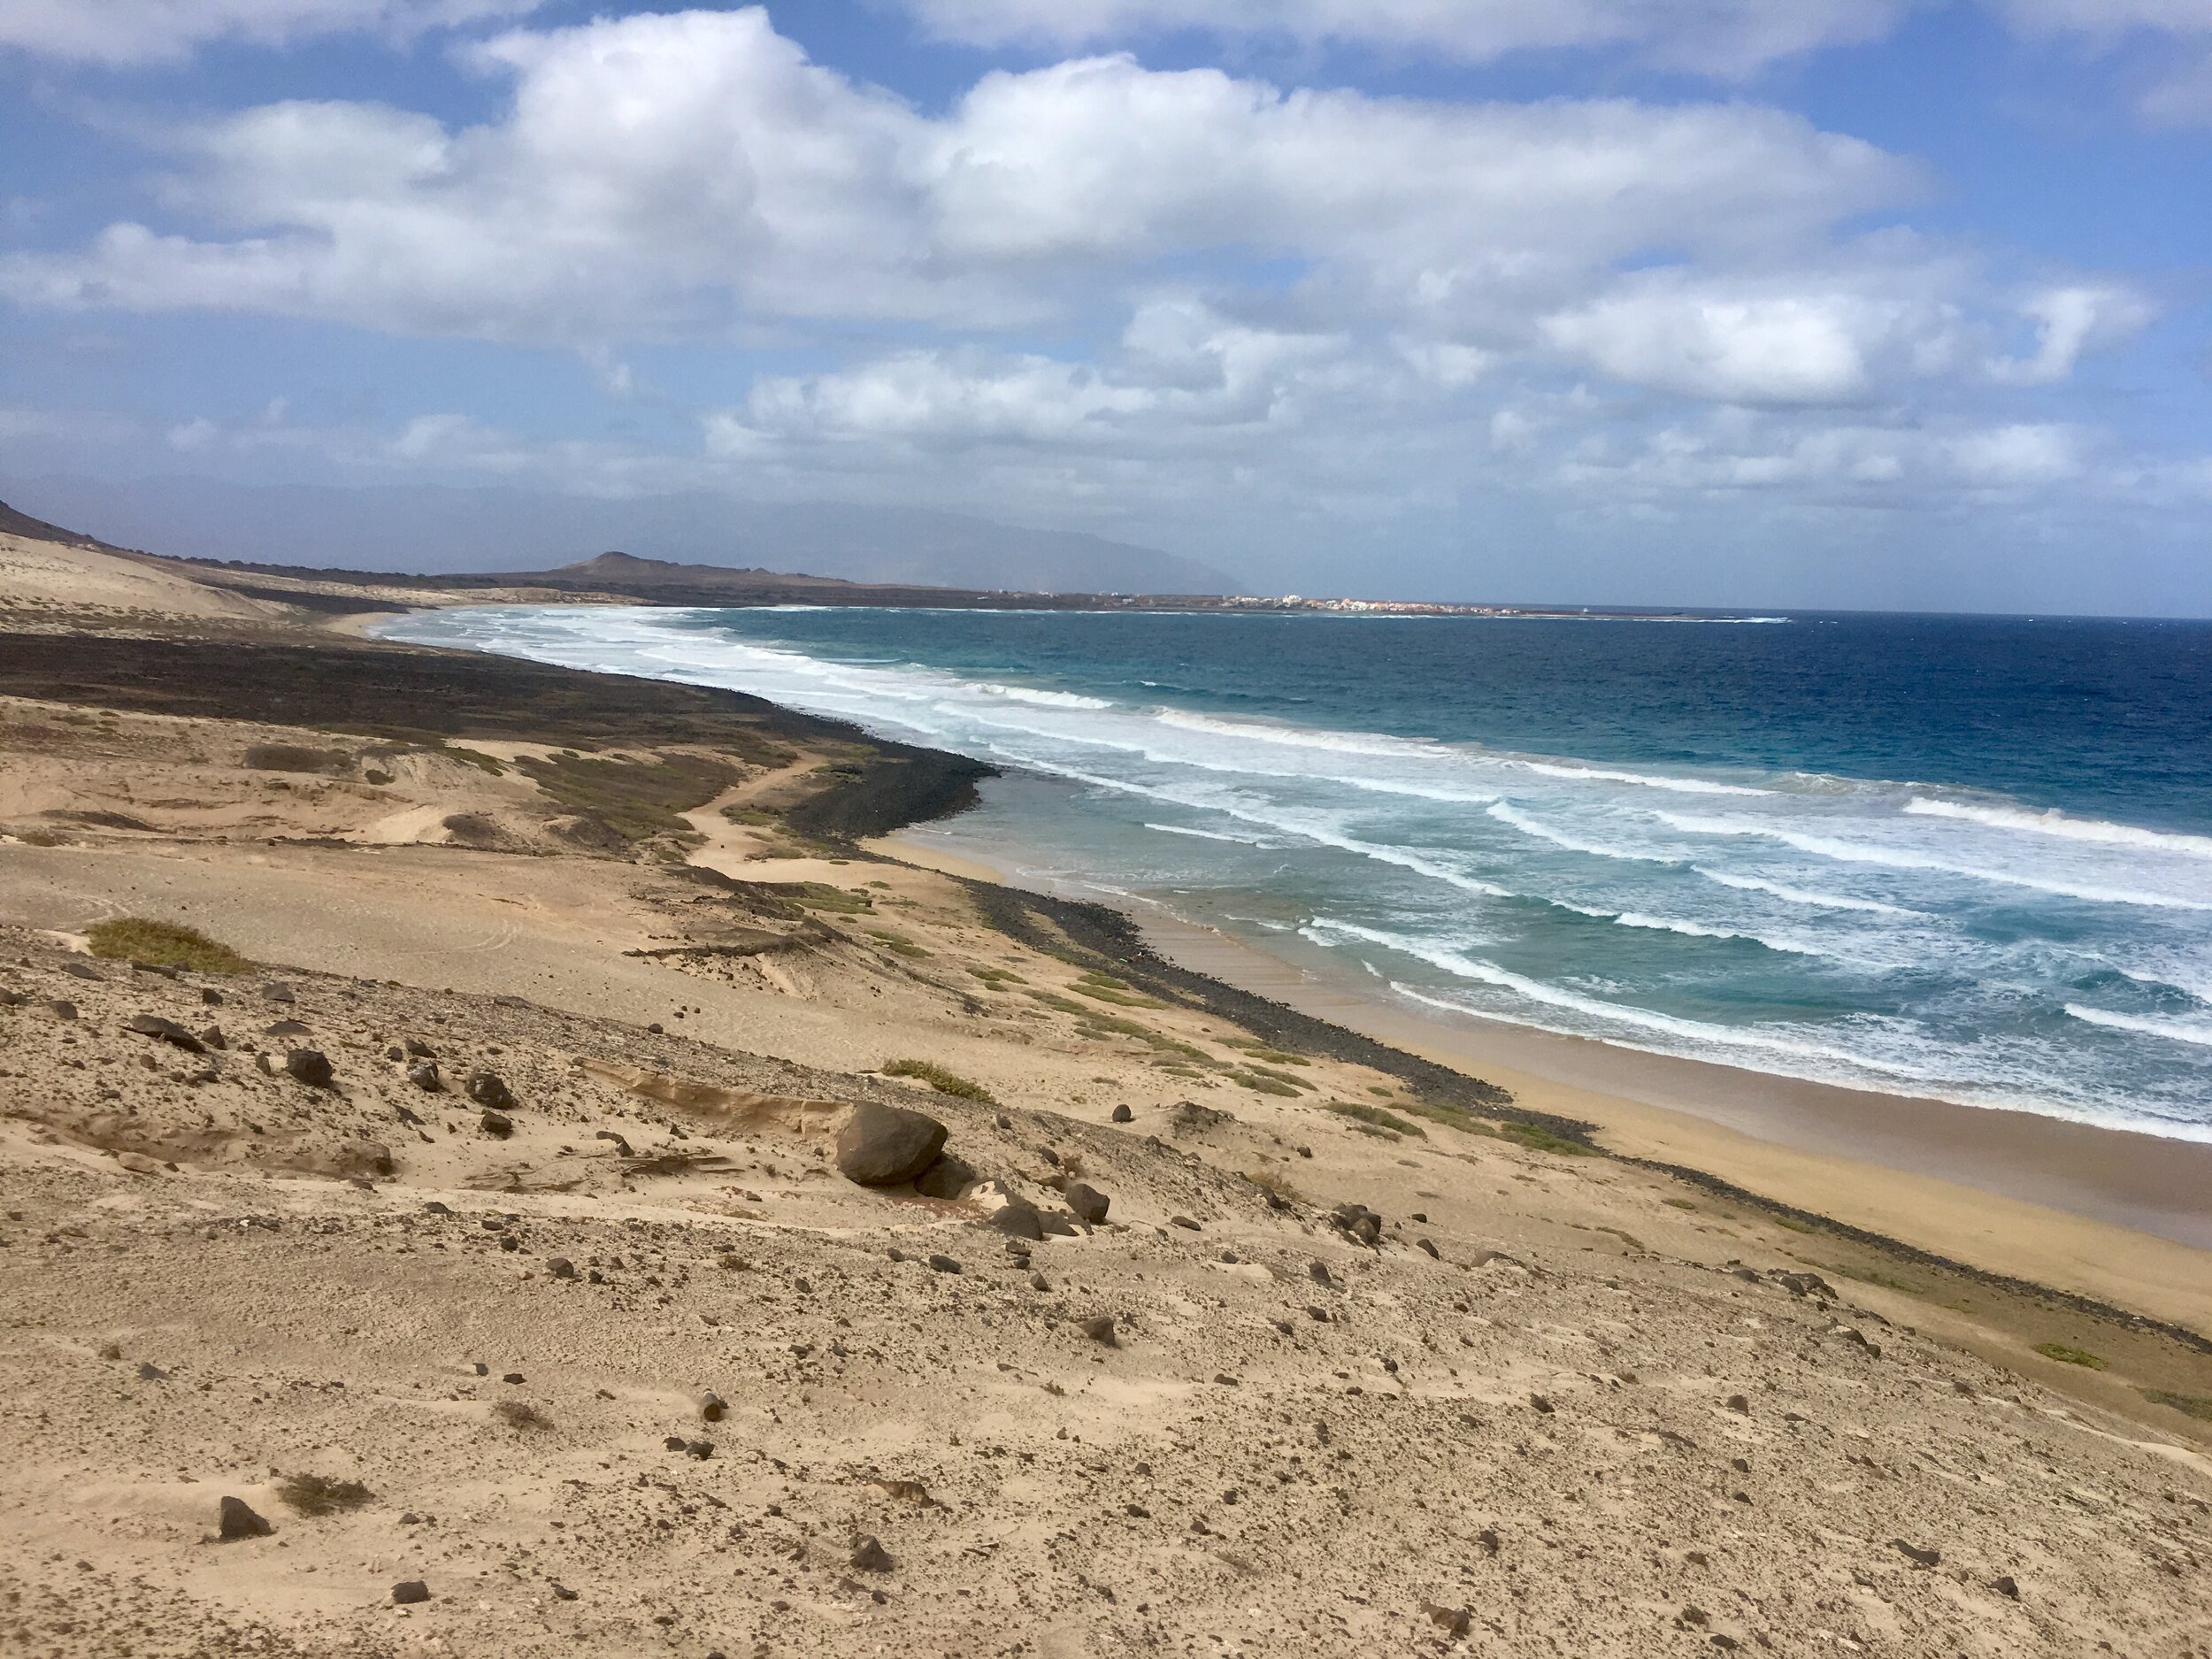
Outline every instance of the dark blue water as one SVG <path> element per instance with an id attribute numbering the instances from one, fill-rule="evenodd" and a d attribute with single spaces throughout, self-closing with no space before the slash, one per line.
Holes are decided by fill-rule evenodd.
<path id="1" fill-rule="evenodd" d="M 1011 775 L 954 835 L 1021 849 L 1035 872 L 1180 911 L 1372 984 L 1379 995 L 1754 1068 L 2212 1138 L 2212 624 L 1850 615 L 1750 624 L 811 610 L 677 612 L 543 608 L 411 618 L 405 636 L 739 687 L 1001 763 Z"/>

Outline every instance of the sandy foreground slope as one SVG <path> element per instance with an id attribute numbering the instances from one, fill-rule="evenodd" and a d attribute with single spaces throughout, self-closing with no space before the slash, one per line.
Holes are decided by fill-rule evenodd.
<path id="1" fill-rule="evenodd" d="M 94 611 L 46 580 L 36 611 L 0 612 L 0 1652 L 74 1655 L 1564 1654 L 2212 1655 L 2212 1480 L 2203 1425 L 2170 1403 L 2212 1396 L 2212 1359 L 2184 1333 L 1893 1251 L 1714 1188 L 1581 1150 L 1474 1080 L 1154 972 L 1071 909 L 860 854 L 839 830 L 906 774 L 847 735 L 739 711 L 703 725 L 689 691 L 595 681 L 633 736 L 616 741 L 561 677 L 465 664 L 472 709 L 388 706 L 442 659 L 326 641 L 284 611 Z M 915 1187 L 862 1187 L 840 1173 L 837 1135 L 860 1102 L 920 1109 L 948 1126 L 947 1163 Z M 191 924 L 251 959 L 243 972 L 159 971 L 87 953 L 87 928 L 123 915 Z M 326 698 L 378 688 L 337 719 L 286 675 L 309 649 Z M 933 1062 L 987 1099 L 883 1073 L 897 1059 Z M 268 1525 L 222 1540 L 225 1498 Z M 1102 1223 L 1078 1219 L 1079 1182 L 1111 1201 Z M 214 629 L 229 673 L 192 653 Z"/>

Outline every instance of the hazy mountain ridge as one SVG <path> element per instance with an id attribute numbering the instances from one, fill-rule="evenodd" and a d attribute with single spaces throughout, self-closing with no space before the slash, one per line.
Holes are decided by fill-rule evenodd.
<path id="1" fill-rule="evenodd" d="M 174 556 L 279 565 L 437 572 L 542 569 L 586 560 L 609 548 L 671 563 L 795 572 L 860 582 L 1056 592 L 1235 593 L 1237 579 L 1188 558 L 1077 532 L 1035 530 L 937 511 L 833 503 L 750 503 L 697 492 L 616 500 L 576 498 L 516 489 L 386 486 L 356 489 L 310 485 L 251 486 L 185 476 L 115 482 L 54 476 L 6 482 L 7 499 L 111 543 L 150 548 Z"/>

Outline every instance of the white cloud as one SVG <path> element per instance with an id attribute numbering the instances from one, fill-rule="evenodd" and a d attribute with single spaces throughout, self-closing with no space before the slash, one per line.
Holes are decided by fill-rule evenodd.
<path id="1" fill-rule="evenodd" d="M 1211 71 L 1156 73 L 1118 57 L 987 77 L 939 119 L 810 63 L 757 11 L 649 16 L 499 38 L 475 53 L 480 67 L 514 78 L 514 104 L 497 122 L 460 130 L 381 105 L 293 102 L 253 110 L 178 134 L 184 168 L 165 197 L 173 211 L 229 236 L 117 225 L 80 252 L 0 260 L 0 294 L 53 306 L 261 310 L 419 333 L 585 343 L 608 334 L 713 334 L 745 319 L 905 319 L 994 330 L 1082 314 L 1161 259 L 1207 259 L 1229 280 L 1253 257 L 1295 261 L 1342 313 L 1392 318 L 1414 335 L 1487 350 L 1526 336 L 1531 315 L 1586 291 L 1613 263 L 1655 249 L 1711 258 L 1782 256 L 1842 219 L 1909 198 L 1920 183 L 1909 163 L 1783 112 L 1739 105 L 1653 107 L 1618 100 L 1460 105 L 1277 88 Z"/>
<path id="2" fill-rule="evenodd" d="M 987 45 L 1029 44 L 1064 49 L 1109 44 L 1182 31 L 1303 44 L 1350 44 L 1479 64 L 1525 50 L 1623 47 L 1659 65 L 1733 77 L 1813 49 L 1879 39 L 1922 0 L 904 0 L 924 26 L 940 37 Z"/>
<path id="3" fill-rule="evenodd" d="M 319 35 L 366 34 L 402 42 L 434 30 L 520 16 L 535 9 L 541 0 L 9 0 L 0 7 L 0 49 L 13 48 L 52 57 L 112 66 L 175 61 L 204 44 L 229 41 L 265 46 L 287 46 Z"/>
<path id="4" fill-rule="evenodd" d="M 2011 384 L 2044 384 L 2069 378 L 2084 350 L 2124 340 L 2147 325 L 2154 314 L 2148 302 L 2131 289 L 2109 284 L 2057 286 L 2029 296 L 2019 306 L 2020 313 L 2036 325 L 2038 349 L 2027 358 L 2001 359 L 1989 365 L 1993 378 Z"/>

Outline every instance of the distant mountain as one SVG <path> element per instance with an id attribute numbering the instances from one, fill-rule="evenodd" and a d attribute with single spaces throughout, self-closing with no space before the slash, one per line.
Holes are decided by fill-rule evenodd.
<path id="1" fill-rule="evenodd" d="M 29 516 L 0 501 L 0 533 L 33 540 L 78 547 L 96 548 L 104 545 L 91 537 Z"/>
<path id="2" fill-rule="evenodd" d="M 1240 587 L 1234 577 L 1179 556 L 1079 533 L 1028 529 L 944 511 L 835 503 L 752 503 L 698 491 L 611 501 L 501 488 L 250 486 L 184 476 L 111 481 L 51 476 L 0 484 L 8 498 L 111 541 L 169 555 L 279 565 L 428 573 L 548 569 L 614 546 L 657 561 L 822 575 L 861 582 L 1057 592 L 1230 594 Z"/>

